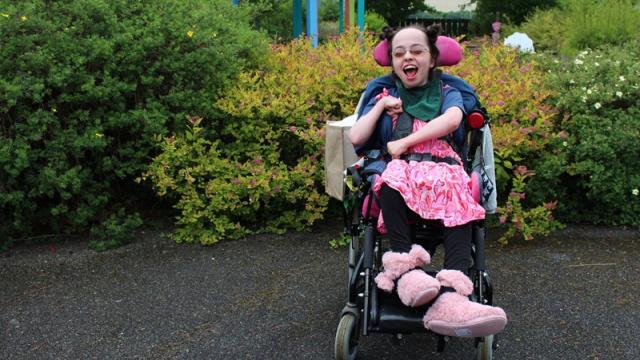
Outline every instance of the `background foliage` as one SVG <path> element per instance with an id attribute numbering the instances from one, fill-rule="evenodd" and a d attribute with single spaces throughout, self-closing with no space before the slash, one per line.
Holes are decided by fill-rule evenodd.
<path id="1" fill-rule="evenodd" d="M 280 41 L 288 41 L 292 39 L 293 35 L 293 0 L 244 0 L 241 7 L 243 7 L 249 11 L 251 15 L 251 22 L 253 27 L 269 35 L 273 40 Z M 306 19 L 303 15 L 303 29 L 306 28 L 305 23 Z M 306 7 L 306 1 L 302 1 L 303 8 Z M 247 4 L 251 6 L 243 6 Z"/>
<path id="2" fill-rule="evenodd" d="M 518 25 L 524 21 L 526 17 L 532 13 L 537 9 L 547 9 L 557 5 L 558 0 L 514 0 L 510 1 L 496 0 L 472 0 L 471 3 L 476 3 L 476 11 L 472 23 L 472 27 L 477 34 L 487 34 L 492 32 L 491 23 L 498 19 L 502 22 Z"/>
<path id="3" fill-rule="evenodd" d="M 232 8 L 230 1 L 187 2 L 176 0 L 137 2 L 121 0 L 91 0 L 36 1 L 4 1 L 0 13 L 0 201 L 0 243 L 16 237 L 77 232 L 97 226 L 95 234 L 118 236 L 117 223 L 129 229 L 140 223 L 131 215 L 140 199 L 145 199 L 145 191 L 131 180 L 146 168 L 149 158 L 156 150 L 155 135 L 182 128 L 185 114 L 197 114 L 212 120 L 212 129 L 216 129 L 217 112 L 210 104 L 238 73 L 257 62 L 265 48 L 264 37 L 250 29 L 242 10 Z"/>
<path id="4" fill-rule="evenodd" d="M 493 136 L 500 210 L 500 221 L 509 225 L 511 229 L 507 236 L 520 232 L 527 240 L 538 234 L 545 234 L 559 225 L 551 216 L 553 197 L 539 196 L 534 202 L 528 201 L 525 195 L 525 182 L 535 177 L 534 172 L 527 168 L 534 160 L 544 156 L 543 150 L 555 137 L 554 120 L 558 111 L 547 103 L 552 93 L 545 81 L 545 72 L 535 58 L 522 56 L 514 49 L 493 43 L 486 38 L 465 46 L 465 55 L 461 63 L 446 70 L 463 78 L 473 86 L 492 119 L 492 132 Z"/>
<path id="5" fill-rule="evenodd" d="M 155 159 L 145 177 L 153 182 L 160 195 L 177 195 L 176 208 L 180 211 L 176 236 L 179 241 L 213 243 L 225 237 L 235 238 L 251 232 L 305 229 L 323 216 L 329 200 L 322 190 L 324 142 L 324 126 L 327 120 L 341 119 L 354 111 L 359 96 L 367 81 L 381 74 L 385 70 L 376 65 L 369 53 L 362 50 L 373 48 L 375 38 L 350 32 L 337 39 L 331 40 L 314 49 L 307 40 L 295 40 L 286 44 L 274 45 L 263 66 L 257 71 L 242 73 L 237 83 L 215 105 L 225 116 L 221 138 L 210 137 L 208 120 L 194 120 L 191 130 L 186 135 L 163 139 L 163 152 Z"/>
<path id="6" fill-rule="evenodd" d="M 530 183 L 531 191 L 537 198 L 550 196 L 561 199 L 558 205 L 558 214 L 565 221 L 587 222 L 611 225 L 640 225 L 640 199 L 637 192 L 640 187 L 640 109 L 640 66 L 637 62 L 639 51 L 637 44 L 632 43 L 620 47 L 610 46 L 594 51 L 582 51 L 570 62 L 546 60 L 549 71 L 547 80 L 552 91 L 551 102 L 561 111 L 557 125 L 560 135 L 548 144 L 547 155 L 537 160 L 535 166 L 539 174 Z"/>
<path id="7" fill-rule="evenodd" d="M 395 1 L 379 0 L 368 0 L 366 3 L 366 8 L 382 16 L 386 20 L 389 25 L 396 26 L 396 25 L 404 22 L 408 16 L 418 12 L 427 11 L 434 11 L 436 10 L 425 3 L 427 2 L 420 0 L 399 0 Z M 381 29 L 373 29 L 378 31 Z"/>
<path id="8" fill-rule="evenodd" d="M 637 6 L 637 1 L 627 0 L 563 0 L 558 7 L 536 11 L 518 28 L 514 29 L 528 34 L 534 41 L 537 50 L 546 50 L 570 56 L 576 55 L 578 51 L 588 48 L 596 48 L 603 45 L 621 45 L 631 42 L 638 41 L 640 24 L 640 10 Z"/>

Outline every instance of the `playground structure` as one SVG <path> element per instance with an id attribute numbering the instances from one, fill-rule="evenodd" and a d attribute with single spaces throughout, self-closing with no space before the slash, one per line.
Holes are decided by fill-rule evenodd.
<path id="1" fill-rule="evenodd" d="M 364 31 L 365 25 L 365 0 L 339 0 L 339 32 L 341 33 L 347 28 L 356 24 L 356 16 L 357 18 L 357 25 L 360 30 Z M 318 8 L 319 0 L 307 0 L 306 13 L 306 35 L 310 37 L 312 42 L 312 46 L 315 47 L 318 45 Z M 302 0 L 293 0 L 293 37 L 297 38 L 303 33 L 302 28 L 303 11 L 302 6 Z M 233 5 L 238 5 L 241 0 L 232 0 Z"/>

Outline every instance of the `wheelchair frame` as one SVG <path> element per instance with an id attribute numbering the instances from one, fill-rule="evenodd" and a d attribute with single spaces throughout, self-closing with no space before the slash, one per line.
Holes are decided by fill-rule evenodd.
<path id="1" fill-rule="evenodd" d="M 381 235 L 376 231 L 377 218 L 369 216 L 363 217 L 361 212 L 365 197 L 371 195 L 365 213 L 369 215 L 373 196 L 372 187 L 368 184 L 360 187 L 357 191 L 349 193 L 350 199 L 346 200 L 344 209 L 345 231 L 351 238 L 348 251 L 347 287 L 348 291 L 347 302 L 341 313 L 341 319 L 336 333 L 335 348 L 335 356 L 337 360 L 356 359 L 359 335 L 367 336 L 371 333 L 391 333 L 399 337 L 403 334 L 431 332 L 424 327 L 422 319 L 430 304 L 416 308 L 405 307 L 400 301 L 395 293 L 387 294 L 377 288 L 374 279 L 380 268 L 383 251 Z M 474 286 L 474 290 L 471 296 L 472 301 L 493 306 L 493 290 L 490 278 L 486 269 L 485 250 L 485 237 L 484 219 L 472 222 L 472 249 L 471 254 L 472 264 L 469 270 L 469 274 Z M 428 252 L 433 255 L 437 246 L 441 241 L 434 232 L 433 221 L 429 222 L 422 221 L 416 224 L 413 233 L 415 237 L 429 240 Z M 491 360 L 496 347 L 495 334 L 481 338 L 475 338 L 478 360 Z M 437 351 L 442 352 L 445 348 L 447 337 L 435 334 L 438 339 Z M 470 131 L 467 144 L 474 145 L 477 131 Z M 464 156 L 465 169 L 470 169 L 470 156 Z"/>

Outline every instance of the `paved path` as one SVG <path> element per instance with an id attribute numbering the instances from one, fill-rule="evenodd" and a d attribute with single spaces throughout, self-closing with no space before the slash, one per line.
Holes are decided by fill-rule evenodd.
<path id="1" fill-rule="evenodd" d="M 55 253 L 46 245 L 19 247 L 0 257 L 0 358 L 5 359 L 318 359 L 332 359 L 334 335 L 339 313 L 344 304 L 346 249 L 331 250 L 327 243 L 341 228 L 336 222 L 317 226 L 313 233 L 290 233 L 283 235 L 263 235 L 208 247 L 175 244 L 155 233 L 142 234 L 135 243 L 109 252 L 97 253 L 87 250 L 84 242 L 68 242 L 57 247 Z M 508 313 L 510 321 L 494 354 L 496 359 L 640 359 L 640 236 L 638 232 L 573 226 L 548 238 L 526 243 L 517 240 L 504 249 L 492 242 L 488 252 L 491 274 L 495 283 L 496 300 Z M 374 334 L 360 340 L 360 359 L 473 359 L 473 341 L 469 339 L 452 339 L 444 353 L 434 355 L 435 339 L 427 334 L 406 336 L 400 345 L 394 344 L 389 335 Z"/>

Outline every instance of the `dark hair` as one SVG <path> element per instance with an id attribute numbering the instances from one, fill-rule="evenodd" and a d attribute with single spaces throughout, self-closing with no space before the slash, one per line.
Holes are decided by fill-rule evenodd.
<path id="1" fill-rule="evenodd" d="M 384 27 L 380 36 L 381 40 L 387 39 L 388 43 L 388 52 L 389 59 L 392 59 L 392 43 L 393 39 L 398 32 L 405 29 L 409 29 L 413 28 L 422 31 L 425 35 L 427 40 L 427 44 L 431 53 L 431 56 L 436 62 L 439 56 L 439 51 L 436 45 L 436 41 L 441 31 L 441 28 L 439 24 L 434 24 L 430 25 L 426 28 L 419 24 L 413 24 L 399 28 L 396 30 L 389 27 Z"/>

